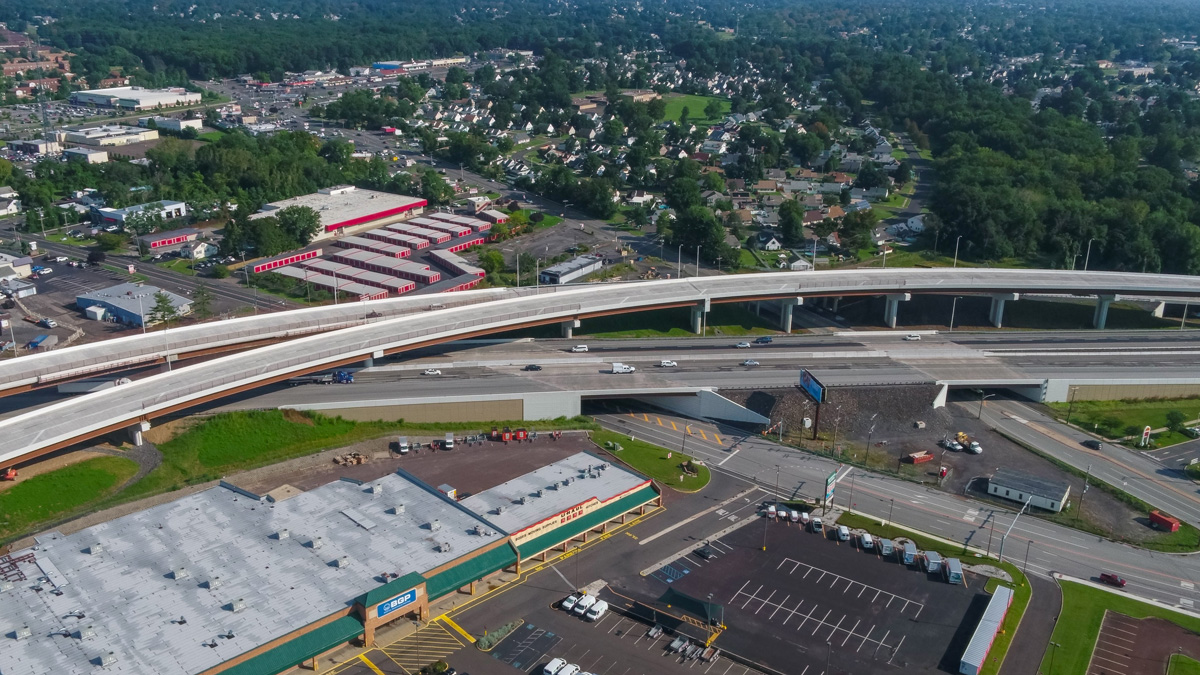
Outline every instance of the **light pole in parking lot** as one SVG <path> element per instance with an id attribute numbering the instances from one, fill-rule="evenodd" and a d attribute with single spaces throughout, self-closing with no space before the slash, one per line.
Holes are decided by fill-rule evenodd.
<path id="1" fill-rule="evenodd" d="M 697 244 L 696 253 L 696 263 L 695 261 L 696 271 L 695 276 L 698 277 L 700 276 L 700 250 L 701 246 Z"/>
<path id="2" fill-rule="evenodd" d="M 682 278 L 681 254 L 682 248 L 682 244 L 680 244 L 678 248 L 677 255 L 677 278 Z"/>
<path id="3" fill-rule="evenodd" d="M 778 506 L 779 495 L 780 465 L 775 465 L 776 473 L 776 484 L 775 491 L 773 496 L 776 503 Z M 770 518 L 764 515 L 764 538 L 762 550 L 765 552 L 767 549 L 767 535 Z"/>
<path id="4" fill-rule="evenodd" d="M 959 249 L 959 244 L 963 235 L 959 235 L 956 240 L 954 258 L 953 267 L 956 268 L 957 266 L 957 261 Z"/>
<path id="5" fill-rule="evenodd" d="M 981 399 L 979 411 L 976 419 L 981 419 L 984 403 L 988 398 L 995 397 L 997 394 L 984 394 L 982 390 L 980 390 L 981 395 Z"/>

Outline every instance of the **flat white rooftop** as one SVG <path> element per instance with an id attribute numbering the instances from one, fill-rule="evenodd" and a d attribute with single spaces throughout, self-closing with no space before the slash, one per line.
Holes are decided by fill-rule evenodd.
<path id="1" fill-rule="evenodd" d="M 317 192 L 267 204 L 251 218 L 259 218 L 271 215 L 273 211 L 293 206 L 307 206 L 319 212 L 323 232 L 346 227 L 351 227 L 395 216 L 427 204 L 426 200 L 418 198 L 370 190 L 359 189 L 353 186 L 334 186 Z"/>
<path id="2" fill-rule="evenodd" d="M 426 572 L 494 541 L 498 536 L 484 523 L 434 491 L 394 473 L 364 485 L 339 480 L 278 503 L 260 501 L 227 487 L 217 487 L 66 536 L 53 532 L 38 538 L 37 547 L 12 553 L 21 575 L 6 573 L 0 584 L 0 674 L 16 675 L 120 673 L 187 675 L 201 672 L 349 606 L 356 597 L 383 584 L 381 573 Z M 95 663 L 111 651 L 114 664 L 101 669 Z"/>
<path id="3" fill-rule="evenodd" d="M 462 500 L 461 505 L 484 518 L 506 533 L 512 534 L 559 514 L 594 498 L 603 503 L 647 483 L 647 479 L 587 452 L 580 452 Z"/>

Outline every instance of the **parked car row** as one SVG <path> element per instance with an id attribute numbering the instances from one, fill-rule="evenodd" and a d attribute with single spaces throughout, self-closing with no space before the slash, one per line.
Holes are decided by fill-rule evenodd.
<path id="1" fill-rule="evenodd" d="M 567 597 L 560 603 L 560 607 L 564 610 L 575 614 L 589 621 L 596 621 L 600 619 L 607 613 L 609 606 L 607 602 L 599 599 L 595 595 L 577 593 Z"/>

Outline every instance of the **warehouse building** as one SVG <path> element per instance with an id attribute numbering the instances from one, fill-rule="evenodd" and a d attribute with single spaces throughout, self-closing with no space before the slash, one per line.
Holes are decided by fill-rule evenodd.
<path id="1" fill-rule="evenodd" d="M 989 479 L 988 488 L 989 494 L 1023 504 L 1028 501 L 1030 506 L 1059 513 L 1069 500 L 1070 486 L 1066 481 L 1059 481 L 999 467 Z"/>
<path id="2" fill-rule="evenodd" d="M 80 161 L 87 164 L 101 164 L 109 161 L 109 157 L 106 151 L 93 148 L 76 147 L 66 149 L 63 153 L 64 158 L 74 161 Z"/>
<path id="3" fill-rule="evenodd" d="M 36 546 L 5 556 L 0 625 L 13 628 L 0 653 L 0 671 L 7 675 L 91 675 L 97 672 L 154 673 L 158 675 L 273 675 L 302 664 L 317 670 L 319 657 L 357 638 L 372 646 L 378 628 L 402 618 L 428 619 L 432 602 L 454 592 L 475 592 L 477 583 L 502 570 L 518 567 L 526 552 L 587 535 L 660 498 L 648 481 L 584 452 L 482 493 L 479 508 L 495 511 L 505 499 L 546 495 L 486 518 L 402 471 L 366 483 L 345 478 L 298 494 L 290 491 L 257 495 L 227 483 L 66 536 L 54 531 L 36 537 Z M 519 546 L 491 520 L 526 530 Z"/>
<path id="4" fill-rule="evenodd" d="M 603 260 L 600 256 L 584 255 L 568 261 L 552 266 L 541 271 L 539 275 L 540 284 L 553 285 L 565 284 L 601 269 L 603 265 Z"/>
<path id="5" fill-rule="evenodd" d="M 93 127 L 64 128 L 63 133 L 63 140 L 70 144 L 98 147 L 117 147 L 155 140 L 159 138 L 158 130 L 146 129 L 121 125 L 102 125 Z"/>
<path id="6" fill-rule="evenodd" d="M 319 213 L 323 233 L 317 239 L 343 234 L 349 228 L 373 229 L 402 219 L 419 212 L 428 202 L 423 199 L 376 191 L 359 189 L 353 186 L 344 185 L 321 189 L 315 193 L 266 204 L 252 218 L 271 216 L 274 211 L 292 206 L 308 206 Z"/>
<path id="7" fill-rule="evenodd" d="M 127 86 L 111 88 L 73 92 L 70 100 L 75 105 L 92 105 L 100 107 L 137 111 L 196 104 L 201 102 L 201 94 L 191 92 L 179 87 L 160 89 L 148 89 L 136 86 Z"/>
<path id="8" fill-rule="evenodd" d="M 199 119 L 186 119 L 174 117 L 155 116 L 139 118 L 138 123 L 139 127 L 150 128 L 153 121 L 153 128 L 170 131 L 178 133 L 186 129 L 193 129 L 198 132 L 202 130 L 203 126 L 203 121 Z"/>
<path id="9" fill-rule="evenodd" d="M 113 224 L 124 225 L 129 217 L 141 212 L 151 207 L 158 208 L 163 220 L 171 220 L 181 218 L 187 215 L 187 207 L 184 202 L 165 200 L 141 204 L 118 209 L 106 207 L 93 209 L 98 224 Z M 156 235 L 148 235 L 148 238 L 157 241 L 170 237 L 164 236 L 172 233 L 160 233 Z M 186 231 L 194 236 L 189 239 L 177 241 L 171 243 L 180 243 L 194 239 L 198 233 L 197 229 Z M 166 243 L 148 244 L 152 249 L 171 244 Z"/>
<path id="10" fill-rule="evenodd" d="M 150 325 L 155 322 L 150 318 L 157 293 L 164 293 L 171 301 L 177 315 L 185 315 L 191 313 L 191 300 L 187 298 L 157 287 L 133 283 L 124 283 L 109 288 L 90 292 L 77 296 L 76 305 L 78 309 L 85 312 L 92 318 L 108 318 L 130 326 Z M 103 313 L 96 309 L 88 309 L 95 307 L 103 309 Z"/>
<path id="11" fill-rule="evenodd" d="M 14 152 L 28 154 L 26 155 L 40 156 L 57 154 L 63 151 L 60 142 L 43 139 L 34 139 L 30 140 L 20 140 L 8 141 L 7 147 Z"/>

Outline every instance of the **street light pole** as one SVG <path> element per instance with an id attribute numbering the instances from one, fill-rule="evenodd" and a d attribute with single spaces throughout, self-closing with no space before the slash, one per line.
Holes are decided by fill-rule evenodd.
<path id="1" fill-rule="evenodd" d="M 1003 552 L 1007 537 L 1008 537 L 1020 516 L 1030 505 L 1031 497 L 1029 497 L 1020 511 L 1014 516 L 1013 520 L 1008 529 L 1002 537 L 998 557 L 998 561 L 1002 563 L 1003 561 Z"/>
<path id="2" fill-rule="evenodd" d="M 700 269 L 700 250 L 701 246 L 697 244 L 696 251 L 696 263 L 695 261 L 696 271 L 695 275 L 696 277 L 700 276 L 699 267 Z"/>
<path id="3" fill-rule="evenodd" d="M 955 317 L 956 311 L 956 307 L 958 296 L 954 296 L 952 304 L 952 311 L 950 321 L 949 333 L 953 331 Z"/>
<path id="4" fill-rule="evenodd" d="M 1095 238 L 1090 238 L 1087 247 L 1085 258 L 1085 264 L 1083 270 L 1087 271 L 1090 258 L 1090 249 L 1093 242 Z"/>
<path id="5" fill-rule="evenodd" d="M 953 267 L 956 268 L 959 249 L 959 245 L 962 235 L 959 235 L 956 240 L 954 258 Z"/>
<path id="6" fill-rule="evenodd" d="M 980 391 L 981 395 L 981 399 L 979 412 L 976 419 L 981 419 L 985 399 L 996 396 L 996 394 L 984 394 L 982 389 Z"/>
<path id="7" fill-rule="evenodd" d="M 682 278 L 682 271 L 681 258 L 682 244 L 680 244 L 678 248 L 677 255 L 677 278 Z"/>

